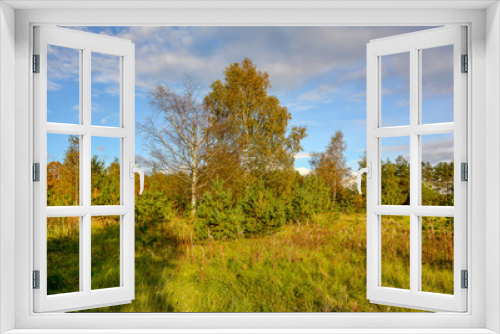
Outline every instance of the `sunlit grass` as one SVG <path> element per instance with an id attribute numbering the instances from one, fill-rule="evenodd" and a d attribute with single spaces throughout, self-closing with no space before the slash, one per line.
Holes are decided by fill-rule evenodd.
<path id="1" fill-rule="evenodd" d="M 407 312 L 413 310 L 372 304 L 366 299 L 366 220 L 364 214 L 316 215 L 308 224 L 296 224 L 284 226 L 274 233 L 228 241 L 215 241 L 210 239 L 198 244 L 192 239 L 188 220 L 183 220 L 185 228 L 180 228 L 180 219 L 152 226 L 147 241 L 136 242 L 136 297 L 131 304 L 91 310 L 93 312 Z M 424 266 L 424 272 L 428 274 L 426 284 L 445 287 L 446 291 L 453 287 L 453 273 L 449 269 L 441 268 L 434 262 L 433 267 Z M 442 234 L 438 229 L 424 237 L 442 241 L 450 237 L 449 233 Z M 386 268 L 386 275 L 398 275 L 397 264 L 393 264 Z M 401 221 L 399 226 L 403 227 L 409 222 Z M 176 227 L 176 233 L 171 232 Z"/>

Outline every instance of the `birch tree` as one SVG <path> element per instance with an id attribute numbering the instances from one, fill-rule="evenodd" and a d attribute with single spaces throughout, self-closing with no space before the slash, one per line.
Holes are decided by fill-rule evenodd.
<path id="1" fill-rule="evenodd" d="M 204 104 L 218 124 L 220 124 L 219 133 L 216 134 L 219 144 L 226 147 L 230 150 L 232 159 L 237 159 L 236 169 L 241 169 L 244 184 L 247 185 L 252 182 L 267 175 L 278 174 L 284 175 L 283 171 L 293 170 L 294 155 L 301 150 L 300 142 L 306 135 L 306 128 L 297 126 L 289 127 L 291 115 L 287 108 L 281 104 L 277 97 L 269 94 L 270 82 L 268 73 L 257 69 L 250 59 L 246 58 L 241 62 L 231 64 L 224 70 L 224 79 L 214 81 L 211 86 L 211 90 L 204 99 Z M 277 182 L 276 177 L 272 177 L 273 184 Z M 235 169 L 236 174 L 240 173 Z"/>
<path id="2" fill-rule="evenodd" d="M 183 94 L 177 94 L 170 88 L 159 84 L 151 94 L 151 103 L 154 112 L 144 123 L 138 124 L 138 128 L 148 141 L 149 154 L 155 169 L 170 174 L 175 174 L 184 179 L 189 188 L 191 200 L 192 215 L 194 217 L 201 188 L 205 186 L 209 174 L 213 172 L 213 168 L 208 163 L 217 156 L 217 147 L 214 143 L 212 132 L 208 129 L 217 126 L 212 124 L 210 115 L 198 99 L 199 87 L 188 79 L 185 83 Z"/>

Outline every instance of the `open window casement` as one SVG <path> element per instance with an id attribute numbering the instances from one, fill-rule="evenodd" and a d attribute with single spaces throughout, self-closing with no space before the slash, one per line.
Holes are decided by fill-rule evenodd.
<path id="1" fill-rule="evenodd" d="M 371 41 L 367 46 L 367 168 L 360 173 L 367 172 L 367 298 L 373 303 L 434 311 L 466 311 L 467 290 L 465 286 L 467 245 L 466 231 L 467 215 L 466 183 L 467 153 L 466 110 L 467 68 L 466 27 L 451 26 L 438 28 Z M 428 136 L 448 136 L 453 144 L 453 152 L 448 163 L 453 173 L 451 177 L 454 187 L 436 190 L 451 196 L 453 202 L 447 206 L 431 204 L 423 200 L 423 187 L 434 187 L 427 184 L 422 172 L 432 146 L 426 146 Z M 397 139 L 402 146 L 409 147 L 409 194 L 405 203 L 389 203 L 384 197 L 383 151 L 385 147 L 383 141 L 396 143 Z M 408 122 L 394 126 L 383 117 L 390 114 L 388 101 L 392 92 L 383 86 L 384 80 L 392 80 L 390 75 L 400 71 L 408 82 L 407 92 L 409 104 L 405 112 L 409 112 Z M 430 122 L 435 114 L 444 111 L 425 103 L 428 94 L 423 87 L 424 83 L 432 95 L 444 85 L 439 75 L 429 78 L 429 73 L 437 72 L 446 63 L 451 73 L 448 88 L 452 95 L 451 122 Z M 439 283 L 440 279 L 432 276 L 444 275 L 437 266 L 426 263 L 428 252 L 430 248 L 447 251 L 446 256 L 453 265 L 449 272 L 453 274 L 453 289 L 430 289 L 428 282 L 433 279 Z M 424 232 L 437 226 L 423 226 L 430 219 L 435 221 L 439 219 L 453 222 L 450 231 L 453 241 L 447 245 L 428 245 L 428 239 L 423 238 Z M 386 238 L 387 234 L 396 234 L 397 227 L 386 225 L 389 220 L 397 221 L 401 216 L 406 223 L 409 244 L 399 246 L 408 248 L 409 259 L 399 250 L 390 254 L 390 243 L 407 242 L 402 239 Z M 402 62 L 393 62 L 391 69 L 386 60 L 393 56 L 407 57 L 407 65 L 403 67 Z M 403 89 L 401 82 L 393 84 L 393 90 Z M 447 53 L 433 52 L 444 47 L 451 51 Z M 439 148 L 434 148 L 434 153 L 439 154 Z M 423 120 L 424 107 L 426 116 Z M 424 149 L 426 157 L 423 161 Z"/>
<path id="2" fill-rule="evenodd" d="M 56 27 L 39 26 L 34 28 L 33 80 L 34 97 L 34 253 L 33 286 L 35 312 L 61 312 L 128 303 L 134 298 L 134 176 L 135 169 L 134 132 L 135 123 L 134 114 L 134 45 L 131 41 Z M 103 139 L 117 142 L 116 148 L 118 161 L 114 161 L 118 186 L 114 197 L 115 205 L 95 205 L 93 184 L 92 145 Z M 115 101 L 116 127 L 100 126 L 92 118 L 94 114 L 94 97 L 102 93 L 99 86 L 93 84 L 94 67 L 102 73 L 107 74 L 107 67 L 115 66 L 117 75 L 114 84 L 119 88 L 112 92 Z M 59 123 L 47 116 L 53 112 L 48 109 L 49 95 L 52 91 L 65 88 L 51 80 L 69 72 L 73 73 L 78 79 L 68 82 L 68 86 L 73 84 L 77 103 L 68 109 L 64 102 L 71 97 L 59 94 L 58 101 L 50 101 L 51 106 L 56 102 L 64 106 Z M 72 154 L 73 167 L 72 172 L 57 170 L 61 163 L 49 164 L 52 159 L 48 153 L 48 137 L 53 145 L 66 145 L 69 137 L 72 141 L 71 150 L 66 150 L 66 160 Z M 48 198 L 48 179 L 65 177 L 73 173 L 65 191 L 69 194 L 55 202 Z M 57 246 L 57 255 L 48 246 L 53 225 L 61 223 L 60 233 L 68 234 L 68 243 Z M 116 284 L 106 286 L 92 280 L 96 266 L 107 275 L 114 275 Z M 105 249 L 106 238 L 118 239 L 119 249 Z M 105 231 L 98 239 L 93 237 L 93 229 L 99 227 Z M 93 60 L 112 56 L 114 62 L 101 61 L 95 65 Z M 75 254 L 74 261 L 69 261 L 62 255 Z M 57 273 L 48 273 L 55 265 L 62 270 Z M 117 222 L 113 229 L 104 230 L 110 222 Z M 75 109 L 77 114 L 72 120 L 66 117 Z M 116 266 L 112 269 L 106 258 L 113 259 Z M 49 56 L 58 59 L 60 63 L 48 62 Z M 48 164 L 52 167 L 50 178 L 47 168 Z M 102 75 L 95 80 L 108 80 Z M 100 250 L 99 259 L 93 258 Z M 99 225 L 99 221 L 107 223 Z"/>

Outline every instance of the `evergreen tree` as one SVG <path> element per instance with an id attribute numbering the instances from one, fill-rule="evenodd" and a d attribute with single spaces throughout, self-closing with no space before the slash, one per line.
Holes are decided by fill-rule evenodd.
<path id="1" fill-rule="evenodd" d="M 334 136 L 332 136 L 330 142 L 326 147 L 325 153 L 314 153 L 311 162 L 311 166 L 317 174 L 330 188 L 333 201 L 337 206 L 337 201 L 344 190 L 343 182 L 346 177 L 350 175 L 351 168 L 347 166 L 345 154 L 347 148 L 347 144 L 343 138 L 343 133 L 341 130 L 337 130 Z"/>

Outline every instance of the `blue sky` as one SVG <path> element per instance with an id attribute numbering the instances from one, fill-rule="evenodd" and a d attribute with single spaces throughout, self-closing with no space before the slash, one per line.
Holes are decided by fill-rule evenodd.
<path id="1" fill-rule="evenodd" d="M 366 146 L 366 45 L 370 40 L 420 30 L 427 27 L 78 27 L 78 29 L 132 40 L 136 46 L 136 122 L 143 122 L 151 112 L 148 94 L 158 83 L 180 90 L 186 74 L 201 86 L 204 94 L 208 91 L 210 83 L 223 77 L 223 68 L 248 56 L 260 70 L 268 71 L 272 87 L 270 93 L 277 96 L 283 105 L 287 106 L 292 116 L 291 125 L 306 126 L 308 136 L 302 141 L 303 151 L 297 155 L 295 166 L 303 171 L 309 168 L 310 153 L 322 151 L 336 130 L 342 129 L 348 145 L 346 155 L 348 164 L 354 172 Z M 52 46 L 49 50 L 48 105 L 48 121 L 78 123 L 78 51 Z M 423 90 L 422 117 L 424 123 L 453 121 L 453 80 L 449 58 L 451 46 L 423 51 Z M 119 70 L 117 57 L 92 54 L 92 125 L 119 126 Z M 406 54 L 383 57 L 382 62 L 383 81 L 382 114 L 382 126 L 407 125 L 409 121 L 408 90 L 409 63 Z M 432 155 L 433 161 L 450 160 L 450 142 L 437 137 L 425 139 L 426 145 L 441 151 Z M 115 152 L 120 152 L 116 144 L 100 143 L 96 139 L 91 151 L 110 162 Z M 65 148 L 64 140 L 48 140 L 49 160 L 61 159 Z M 393 139 L 385 151 L 390 157 L 407 150 L 407 138 Z M 136 134 L 136 155 L 147 157 L 148 153 L 141 133 Z"/>

